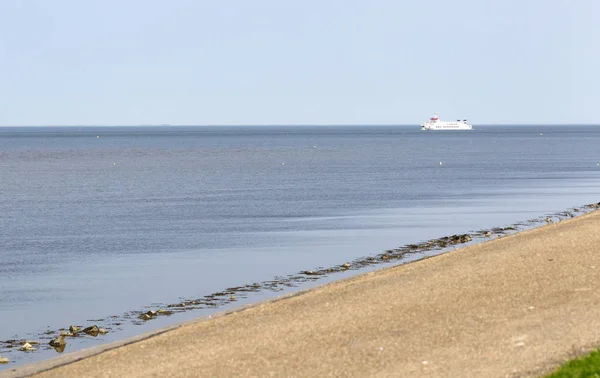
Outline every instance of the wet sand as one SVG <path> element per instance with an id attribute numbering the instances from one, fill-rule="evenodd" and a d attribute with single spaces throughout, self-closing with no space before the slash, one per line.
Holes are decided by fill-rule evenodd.
<path id="1" fill-rule="evenodd" d="M 39 373 L 39 377 L 127 377 L 170 376 L 174 377 L 293 376 L 372 376 L 483 377 L 538 376 L 550 371 L 566 359 L 600 344 L 600 210 L 579 217 L 472 246 L 420 261 L 367 274 L 282 298 L 178 326 L 133 339 L 66 355 L 52 360 L 0 373 L 0 377 Z"/>

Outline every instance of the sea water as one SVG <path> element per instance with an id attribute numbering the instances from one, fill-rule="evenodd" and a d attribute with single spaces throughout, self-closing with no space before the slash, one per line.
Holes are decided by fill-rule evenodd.
<path id="1" fill-rule="evenodd" d="M 331 266 L 410 243 L 473 230 L 510 224 L 600 200 L 600 127 L 575 125 L 518 125 L 512 126 L 475 126 L 473 131 L 421 132 L 416 126 L 126 127 L 66 127 L 0 128 L 0 341 L 15 338 L 35 338 L 43 332 L 75 324 L 90 325 L 94 320 L 189 298 L 196 298 L 228 288 L 307 270 Z M 70 342 L 68 352 L 207 314 L 199 312 L 186 315 L 176 315 L 142 326 L 123 324 L 105 337 Z M 57 355 L 53 350 L 28 354 L 9 351 L 12 364 L 0 366 L 4 368 Z M 254 300 L 272 297 L 278 293 L 261 293 Z"/>

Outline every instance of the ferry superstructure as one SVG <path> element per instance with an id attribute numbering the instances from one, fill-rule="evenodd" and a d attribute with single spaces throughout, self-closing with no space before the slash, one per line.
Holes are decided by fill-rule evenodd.
<path id="1" fill-rule="evenodd" d="M 445 122 L 440 120 L 436 113 L 429 121 L 424 122 L 421 126 L 421 130 L 472 130 L 472 125 L 468 124 L 466 119 L 461 121 L 460 119 L 455 122 Z"/>

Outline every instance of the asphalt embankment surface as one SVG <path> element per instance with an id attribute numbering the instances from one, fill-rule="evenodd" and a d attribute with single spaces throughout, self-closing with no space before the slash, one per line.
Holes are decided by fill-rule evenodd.
<path id="1" fill-rule="evenodd" d="M 240 376 L 311 377 L 337 376 L 367 377 L 491 377 L 536 376 L 547 373 L 567 359 L 600 344 L 600 210 L 580 217 L 461 249 L 439 256 L 329 284 L 306 292 L 190 323 L 166 331 L 95 349 L 84 351 L 6 372 L 0 376 L 19 376 L 33 374 L 40 377 L 232 377 Z"/>

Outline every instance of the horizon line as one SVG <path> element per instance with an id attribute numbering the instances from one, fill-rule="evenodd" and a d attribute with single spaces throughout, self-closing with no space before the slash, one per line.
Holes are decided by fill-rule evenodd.
<path id="1" fill-rule="evenodd" d="M 115 124 L 109 125 L 97 124 L 75 125 L 47 124 L 49 125 L 0 125 L 0 128 L 39 127 L 67 127 L 71 128 L 84 127 L 348 127 L 371 126 L 404 127 L 409 127 L 420 126 L 420 124 L 364 124 L 359 123 L 355 124 Z M 600 123 L 479 123 L 472 126 L 600 126 Z"/>

